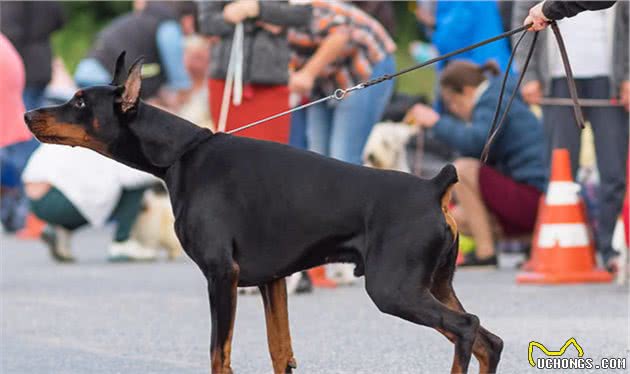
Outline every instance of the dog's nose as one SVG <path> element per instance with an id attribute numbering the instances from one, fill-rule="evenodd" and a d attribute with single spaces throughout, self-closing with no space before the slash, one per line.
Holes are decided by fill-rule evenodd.
<path id="1" fill-rule="evenodd" d="M 372 153 L 371 153 L 367 155 L 367 159 L 370 163 L 375 164 L 376 162 L 376 158 L 374 154 Z"/>

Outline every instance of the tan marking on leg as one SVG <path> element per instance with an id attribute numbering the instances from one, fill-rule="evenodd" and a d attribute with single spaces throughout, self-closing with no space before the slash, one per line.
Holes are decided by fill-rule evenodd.
<path id="1" fill-rule="evenodd" d="M 457 237 L 457 225 L 455 220 L 449 211 L 449 204 L 451 200 L 453 185 L 451 185 L 447 190 L 443 196 L 441 201 L 441 205 L 444 216 L 447 224 L 448 224 L 453 235 L 453 240 L 455 241 Z"/>
<path id="2" fill-rule="evenodd" d="M 268 283 L 260 287 L 262 297 L 264 306 L 267 331 L 268 346 L 272 361 L 274 373 L 278 374 L 290 372 L 297 366 L 293 356 L 288 317 L 286 283 L 285 278 L 281 278 Z"/>

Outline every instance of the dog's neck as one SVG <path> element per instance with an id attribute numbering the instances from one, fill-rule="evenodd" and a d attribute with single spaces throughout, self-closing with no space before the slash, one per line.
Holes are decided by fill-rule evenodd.
<path id="1" fill-rule="evenodd" d="M 136 112 L 132 118 L 126 122 L 124 130 L 110 150 L 112 158 L 129 166 L 152 174 L 163 179 L 168 168 L 187 152 L 193 149 L 200 143 L 212 136 L 212 132 L 156 107 L 140 102 Z"/>

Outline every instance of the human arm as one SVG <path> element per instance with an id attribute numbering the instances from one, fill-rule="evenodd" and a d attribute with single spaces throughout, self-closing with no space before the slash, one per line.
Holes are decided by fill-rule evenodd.
<path id="1" fill-rule="evenodd" d="M 183 59 L 184 52 L 183 41 L 183 34 L 179 25 L 176 21 L 171 20 L 160 23 L 156 34 L 156 39 L 162 67 L 165 71 L 168 88 L 175 90 L 181 90 L 190 88 L 191 84 L 189 76 L 185 69 Z"/>
<path id="2" fill-rule="evenodd" d="M 313 55 L 304 65 L 300 70 L 291 74 L 289 81 L 289 89 L 293 92 L 301 94 L 308 94 L 312 89 L 316 78 L 321 71 L 328 65 L 334 61 L 350 40 L 350 35 L 348 31 L 344 29 L 340 29 L 327 35 L 324 39 L 319 47 Z"/>

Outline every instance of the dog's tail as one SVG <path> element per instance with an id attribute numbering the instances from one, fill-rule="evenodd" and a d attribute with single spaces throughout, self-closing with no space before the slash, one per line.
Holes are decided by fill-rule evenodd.
<path id="1" fill-rule="evenodd" d="M 452 164 L 448 164 L 431 180 L 435 186 L 437 191 L 440 204 L 443 215 L 453 237 L 454 242 L 457 238 L 457 226 L 455 221 L 449 211 L 449 206 L 451 199 L 451 193 L 453 185 L 458 181 L 457 173 L 455 168 Z"/>

